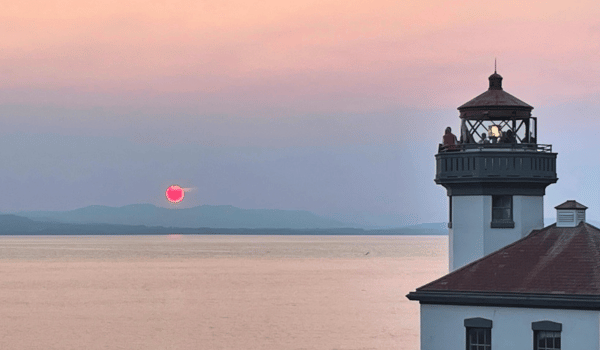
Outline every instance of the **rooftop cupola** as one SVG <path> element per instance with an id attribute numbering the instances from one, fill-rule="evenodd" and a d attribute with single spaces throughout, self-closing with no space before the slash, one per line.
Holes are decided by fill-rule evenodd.
<path id="1" fill-rule="evenodd" d="M 574 200 L 569 200 L 555 207 L 557 211 L 557 218 L 556 227 L 576 227 L 581 222 L 585 222 L 585 211 L 587 207 L 579 203 Z"/>
<path id="2" fill-rule="evenodd" d="M 490 75 L 488 79 L 489 79 L 489 90 L 502 90 L 502 76 L 494 72 L 494 74 Z"/>

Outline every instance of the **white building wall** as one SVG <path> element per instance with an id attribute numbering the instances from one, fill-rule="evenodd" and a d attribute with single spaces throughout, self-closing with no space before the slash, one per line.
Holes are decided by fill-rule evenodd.
<path id="1" fill-rule="evenodd" d="M 452 227 L 449 231 L 449 269 L 452 271 L 482 257 L 484 253 L 483 228 L 487 220 L 488 227 L 491 216 L 491 196 L 452 196 Z M 489 213 L 485 208 L 490 208 Z"/>
<path id="2" fill-rule="evenodd" d="M 421 304 L 421 350 L 466 349 L 466 330 L 464 326 L 464 319 L 479 317 L 492 320 L 491 341 L 493 350 L 533 350 L 533 331 L 531 327 L 532 322 L 548 320 L 562 324 L 561 340 L 563 349 L 600 349 L 600 313 L 596 311 L 545 309 L 493 307 L 439 305 L 431 305 Z"/>
<path id="3" fill-rule="evenodd" d="M 520 216 L 519 221 L 516 220 L 517 208 L 514 208 L 515 222 L 515 229 L 518 225 L 521 233 L 521 238 L 527 236 L 533 229 L 542 229 L 544 226 L 544 215 L 543 196 L 513 196 L 513 200 L 520 202 L 519 213 Z"/>
<path id="4" fill-rule="evenodd" d="M 452 196 L 452 227 L 449 231 L 449 270 L 453 271 L 461 267 L 510 244 L 526 236 L 534 229 L 543 229 L 543 196 L 515 196 L 513 198 L 513 220 L 515 224 L 515 228 L 491 228 L 492 196 Z"/>

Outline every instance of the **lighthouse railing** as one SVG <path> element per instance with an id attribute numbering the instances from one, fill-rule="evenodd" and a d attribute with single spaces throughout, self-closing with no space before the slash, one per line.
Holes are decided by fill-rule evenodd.
<path id="1" fill-rule="evenodd" d="M 469 151 L 514 151 L 533 152 L 552 153 L 552 145 L 548 144 L 521 144 L 499 143 L 474 144 L 472 143 L 464 143 L 461 144 L 446 146 L 439 144 L 438 153 L 452 152 Z"/>

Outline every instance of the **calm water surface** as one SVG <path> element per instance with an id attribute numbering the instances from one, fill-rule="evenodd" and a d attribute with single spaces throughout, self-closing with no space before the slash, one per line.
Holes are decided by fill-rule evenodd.
<path id="1" fill-rule="evenodd" d="M 407 293 L 447 272 L 447 238 L 428 236 L 268 236 L 205 235 L 191 236 L 168 235 L 164 236 L 63 236 L 0 237 L 0 349 L 419 349 L 418 303 L 405 299 Z"/>

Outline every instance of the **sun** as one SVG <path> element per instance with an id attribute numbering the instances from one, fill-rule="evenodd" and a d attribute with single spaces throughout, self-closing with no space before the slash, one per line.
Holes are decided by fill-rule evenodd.
<path id="1" fill-rule="evenodd" d="M 170 185 L 172 186 L 168 187 L 165 193 L 167 200 L 171 202 L 172 203 L 178 203 L 182 201 L 185 195 L 184 189 L 177 185 Z"/>

